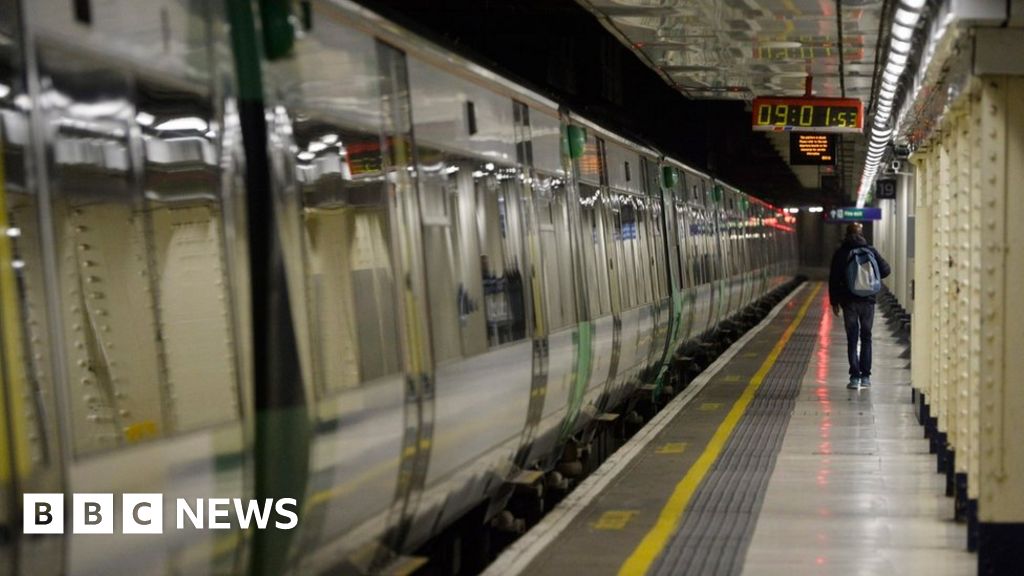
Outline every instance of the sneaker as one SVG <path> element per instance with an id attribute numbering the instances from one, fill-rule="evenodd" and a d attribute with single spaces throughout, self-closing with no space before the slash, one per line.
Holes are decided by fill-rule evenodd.
<path id="1" fill-rule="evenodd" d="M 860 378 L 860 386 L 864 388 L 868 388 L 871 387 L 871 383 L 870 378 L 869 376 L 865 376 Z"/>
<path id="2" fill-rule="evenodd" d="M 851 376 L 847 388 L 852 390 L 853 389 L 857 389 L 861 384 L 861 379 L 855 376 Z"/>

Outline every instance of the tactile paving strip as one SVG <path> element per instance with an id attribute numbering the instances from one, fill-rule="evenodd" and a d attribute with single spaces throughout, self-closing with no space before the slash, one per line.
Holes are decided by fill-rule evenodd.
<path id="1" fill-rule="evenodd" d="M 802 381 L 815 346 L 819 321 L 825 309 L 819 299 L 809 310 L 765 378 L 722 452 L 695 493 L 685 512 L 677 533 L 652 568 L 650 574 L 737 575 L 742 571 L 745 554 L 751 540 L 759 511 L 799 393 Z"/>

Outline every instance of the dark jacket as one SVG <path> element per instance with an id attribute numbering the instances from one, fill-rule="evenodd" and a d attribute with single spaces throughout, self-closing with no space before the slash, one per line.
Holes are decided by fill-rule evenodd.
<path id="1" fill-rule="evenodd" d="M 869 245 L 864 237 L 859 235 L 847 236 L 833 256 L 831 263 L 829 283 L 829 290 L 830 302 L 834 304 L 842 304 L 850 302 L 869 302 L 873 303 L 877 300 L 875 295 L 865 296 L 858 296 L 852 293 L 847 285 L 846 272 L 849 254 L 854 248 L 867 247 L 873 252 L 878 265 L 881 278 L 887 278 L 891 272 L 890 265 L 885 261 L 874 247 Z"/>

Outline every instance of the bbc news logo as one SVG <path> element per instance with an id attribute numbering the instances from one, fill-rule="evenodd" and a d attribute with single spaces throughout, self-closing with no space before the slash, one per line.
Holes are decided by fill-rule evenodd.
<path id="1" fill-rule="evenodd" d="M 177 530 L 196 529 L 227 530 L 235 527 L 265 529 L 271 526 L 288 531 L 298 525 L 297 501 L 293 498 L 254 500 L 231 498 L 200 498 L 192 500 L 178 497 L 175 502 L 175 526 Z M 124 493 L 121 498 L 121 534 L 162 534 L 164 530 L 164 496 L 158 493 Z M 71 531 L 75 534 L 114 534 L 114 495 L 109 493 L 75 493 L 72 498 Z M 64 493 L 25 493 L 23 500 L 23 529 L 25 534 L 61 534 L 65 533 Z M 232 514 L 238 523 L 230 522 Z"/>

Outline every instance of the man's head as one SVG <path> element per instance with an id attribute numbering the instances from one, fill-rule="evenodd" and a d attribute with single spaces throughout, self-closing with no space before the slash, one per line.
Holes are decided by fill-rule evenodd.
<path id="1" fill-rule="evenodd" d="M 862 236 L 863 226 L 862 224 L 856 222 L 846 225 L 846 237 L 858 236 Z"/>

